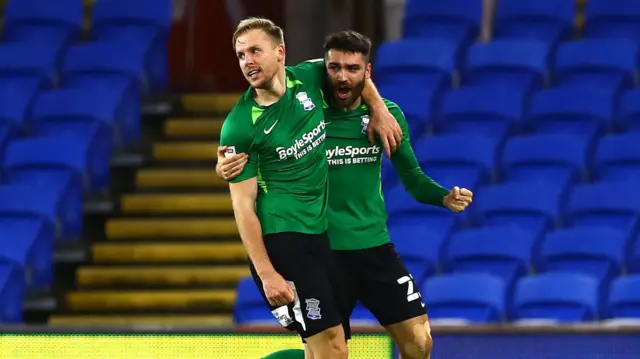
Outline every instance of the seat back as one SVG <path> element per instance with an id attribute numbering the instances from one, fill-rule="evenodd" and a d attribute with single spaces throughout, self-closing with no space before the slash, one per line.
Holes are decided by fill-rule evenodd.
<path id="1" fill-rule="evenodd" d="M 599 296 L 598 292 L 599 282 L 594 278 L 583 274 L 569 273 L 550 273 L 522 278 L 516 286 L 512 314 L 512 319 L 551 319 L 561 322 L 572 322 L 589 321 L 598 318 Z"/>
<path id="2" fill-rule="evenodd" d="M 498 322 L 502 319 L 505 307 L 505 298 L 506 294 L 505 283 L 498 277 L 484 273 L 463 273 L 438 276 L 427 280 L 422 287 L 424 293 L 423 297 L 426 305 L 429 309 L 430 317 L 436 319 L 450 318 L 463 319 L 468 321 L 481 323 L 490 322 Z"/>

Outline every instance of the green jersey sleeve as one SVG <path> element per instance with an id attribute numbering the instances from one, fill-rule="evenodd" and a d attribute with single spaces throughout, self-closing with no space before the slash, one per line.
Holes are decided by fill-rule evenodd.
<path id="1" fill-rule="evenodd" d="M 232 154 L 236 154 L 245 153 L 249 155 L 248 161 L 240 175 L 228 182 L 237 183 L 258 176 L 258 155 L 254 141 L 254 129 L 251 123 L 250 114 L 247 114 L 246 118 L 240 113 L 232 111 L 225 120 L 221 129 L 220 142 L 220 146 L 228 146 L 227 153 Z"/>
<path id="2" fill-rule="evenodd" d="M 292 68 L 292 69 L 296 74 L 306 85 L 317 88 L 322 89 L 325 83 L 326 76 L 326 72 L 324 59 L 320 58 L 306 61 L 299 64 Z"/>
<path id="3" fill-rule="evenodd" d="M 391 156 L 391 162 L 407 192 L 419 202 L 436 206 L 443 206 L 443 198 L 447 195 L 449 191 L 441 186 L 423 172 L 420 167 L 410 142 L 408 125 L 405 117 L 400 108 L 396 105 L 390 105 L 389 109 L 391 113 L 397 120 L 403 132 L 403 137 L 401 142 L 397 149 Z"/>

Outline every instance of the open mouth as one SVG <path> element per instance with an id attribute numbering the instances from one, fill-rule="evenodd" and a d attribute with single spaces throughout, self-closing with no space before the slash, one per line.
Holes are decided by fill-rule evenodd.
<path id="1" fill-rule="evenodd" d="M 340 88 L 335 92 L 337 93 L 337 97 L 342 100 L 346 100 L 350 95 L 351 91 L 350 88 Z"/>
<path id="2" fill-rule="evenodd" d="M 257 76 L 261 71 L 259 69 L 255 69 L 248 72 L 247 75 L 249 79 L 253 79 L 257 77 Z"/>

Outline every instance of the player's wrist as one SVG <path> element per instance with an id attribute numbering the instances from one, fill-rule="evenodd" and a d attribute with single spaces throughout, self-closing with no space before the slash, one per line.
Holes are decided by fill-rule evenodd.
<path id="1" fill-rule="evenodd" d="M 256 272 L 259 277 L 263 280 L 272 276 L 277 273 L 276 272 L 274 267 L 270 265 L 268 266 L 264 266 L 258 267 L 254 265 L 256 268 Z"/>

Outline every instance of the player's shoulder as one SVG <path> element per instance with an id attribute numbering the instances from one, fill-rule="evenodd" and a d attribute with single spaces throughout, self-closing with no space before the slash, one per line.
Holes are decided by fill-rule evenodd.
<path id="1" fill-rule="evenodd" d="M 293 72 L 302 71 L 312 69 L 312 70 L 320 68 L 324 68 L 324 59 L 322 58 L 318 58 L 316 59 L 312 59 L 304 61 L 296 65 L 292 66 L 287 66 L 286 68 Z"/>
<path id="2" fill-rule="evenodd" d="M 238 123 L 250 122 L 250 115 L 255 104 L 254 103 L 252 97 L 252 89 L 250 88 L 243 93 L 232 108 L 227 115 L 225 119 L 225 124 L 230 123 L 234 124 Z"/>
<path id="3" fill-rule="evenodd" d="M 397 111 L 402 112 L 402 111 L 399 105 L 392 101 L 383 97 L 384 98 L 382 98 L 387 108 L 390 112 L 395 111 Z"/>
<path id="4" fill-rule="evenodd" d="M 389 100 L 385 98 L 382 99 L 385 103 L 387 108 L 392 115 L 401 123 L 406 121 L 405 116 L 400 106 L 394 102 Z"/>
<path id="5" fill-rule="evenodd" d="M 324 59 L 320 58 L 318 59 L 308 60 L 300 63 L 294 66 L 286 66 L 286 70 L 292 78 L 289 80 L 301 80 L 302 82 L 308 79 L 316 79 L 320 73 L 324 74 Z"/>

